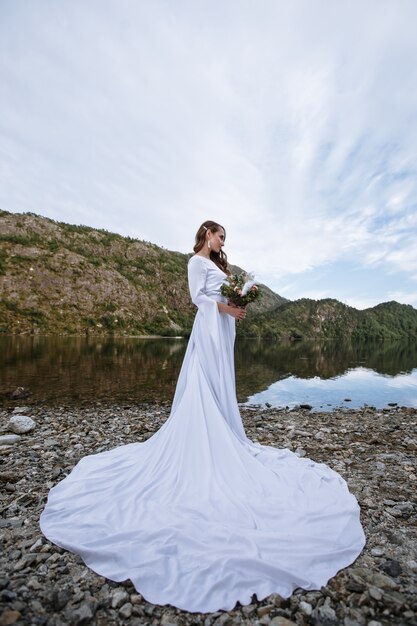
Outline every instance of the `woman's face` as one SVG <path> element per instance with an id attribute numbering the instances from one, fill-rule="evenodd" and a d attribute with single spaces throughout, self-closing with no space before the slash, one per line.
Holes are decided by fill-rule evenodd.
<path id="1" fill-rule="evenodd" d="M 217 253 L 219 252 L 224 245 L 225 241 L 225 234 L 223 228 L 218 228 L 220 229 L 215 232 L 214 233 L 210 231 L 208 232 L 208 236 L 210 240 L 211 246 L 211 250 L 212 250 Z"/>

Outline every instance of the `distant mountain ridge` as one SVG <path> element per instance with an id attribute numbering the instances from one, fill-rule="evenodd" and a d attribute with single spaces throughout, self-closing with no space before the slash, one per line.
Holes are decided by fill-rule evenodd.
<path id="1" fill-rule="evenodd" d="M 380 304 L 374 307 L 361 311 L 346 305 L 334 299 L 313 300 L 309 299 L 302 299 L 292 302 L 286 302 L 277 310 L 263 312 L 243 329 L 244 334 L 248 336 L 262 336 L 277 339 L 288 338 L 292 339 L 311 338 L 350 340 L 385 339 L 417 339 L 417 310 L 410 305 L 404 305 L 393 301 Z"/>
<path id="2" fill-rule="evenodd" d="M 152 243 L 85 226 L 66 224 L 30 213 L 13 213 L 0 210 L 0 333 L 35 334 L 77 334 L 160 335 L 165 336 L 186 335 L 190 332 L 196 309 L 190 300 L 187 283 L 187 263 L 190 255 L 167 250 Z M 303 299 L 291 302 L 262 285 L 263 299 L 249 307 L 246 321 L 238 325 L 238 334 L 276 339 L 321 338 L 384 339 L 417 338 L 417 309 L 391 301 L 361 312 L 334 299 L 315 300 Z"/>

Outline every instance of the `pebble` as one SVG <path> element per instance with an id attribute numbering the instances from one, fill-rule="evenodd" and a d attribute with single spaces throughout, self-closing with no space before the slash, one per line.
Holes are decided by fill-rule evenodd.
<path id="1" fill-rule="evenodd" d="M 142 594 L 131 594 L 130 597 L 130 602 L 134 605 L 140 604 L 141 603 L 143 599 L 141 595 Z"/>
<path id="2" fill-rule="evenodd" d="M 116 589 L 113 593 L 111 597 L 111 604 L 112 608 L 117 608 L 121 606 L 126 603 L 130 599 L 127 591 L 123 589 Z"/>
<path id="3" fill-rule="evenodd" d="M 169 613 L 165 613 L 162 617 L 160 624 L 162 626 L 175 626 L 178 624 L 178 620 L 176 616 L 173 614 Z"/>
<path id="4" fill-rule="evenodd" d="M 368 591 L 370 597 L 378 601 L 379 601 L 382 599 L 383 593 L 381 590 L 376 587 L 371 586 Z"/>
<path id="5" fill-rule="evenodd" d="M 401 574 L 402 572 L 402 568 L 399 562 L 393 559 L 388 559 L 383 563 L 380 565 L 381 569 L 390 576 L 395 578 Z"/>
<path id="6" fill-rule="evenodd" d="M 269 604 L 261 606 L 257 609 L 257 613 L 259 617 L 261 617 L 265 615 L 270 613 L 275 607 L 275 605 L 273 604 Z"/>
<path id="7" fill-rule="evenodd" d="M 17 434 L 21 434 L 26 433 L 32 431 L 36 427 L 36 423 L 31 417 L 24 415 L 13 415 L 10 419 L 7 425 L 8 429 Z"/>
<path id="8" fill-rule="evenodd" d="M 94 615 L 95 609 L 93 603 L 89 602 L 84 602 L 76 609 L 70 612 L 69 616 L 71 621 L 71 626 L 80 626 L 89 622 L 90 622 Z"/>
<path id="9" fill-rule="evenodd" d="M 325 604 L 319 607 L 318 607 L 313 610 L 311 615 L 314 626 L 338 626 L 339 621 L 338 620 L 335 610 L 328 605 L 329 604 Z"/>
<path id="10" fill-rule="evenodd" d="M 276 616 L 269 622 L 269 626 L 296 626 L 295 622 L 283 616 Z"/>
<path id="11" fill-rule="evenodd" d="M 126 602 L 128 603 L 123 604 L 121 608 L 119 610 L 119 615 L 124 618 L 127 619 L 132 616 L 132 605 L 130 602 Z"/>
<path id="12" fill-rule="evenodd" d="M 301 601 L 299 605 L 299 608 L 301 612 L 308 616 L 311 615 L 313 609 L 312 605 L 307 602 L 303 601 Z"/>
<path id="13" fill-rule="evenodd" d="M 20 445 L 4 444 L 3 462 L 0 466 L 1 502 L 0 530 L 3 548 L 0 558 L 0 603 L 7 606 L 0 615 L 0 626 L 7 620 L 16 620 L 9 623 L 54 626 L 112 626 L 152 624 L 164 626 L 274 626 L 396 626 L 412 624 L 416 608 L 417 542 L 413 520 L 417 510 L 416 484 L 409 475 L 417 475 L 417 410 L 400 408 L 380 412 L 370 408 L 359 410 L 347 408 L 324 413 L 259 407 L 241 408 L 246 434 L 252 439 L 280 448 L 287 447 L 299 455 L 328 465 L 341 474 L 359 501 L 367 542 L 363 552 L 354 564 L 338 573 L 326 586 L 314 591 L 298 590 L 288 599 L 274 593 L 260 601 L 254 595 L 250 604 L 210 614 L 193 614 L 168 606 L 157 606 L 147 602 L 129 581 L 119 584 L 107 580 L 85 567 L 80 558 L 48 542 L 39 531 L 39 519 L 49 488 L 68 474 L 81 456 L 148 438 L 163 425 L 169 414 L 168 406 L 144 405 L 128 407 L 102 404 L 82 407 L 20 407 L 19 411 L 0 409 L 1 437 L 13 437 Z M 4 433 L 11 416 L 31 416 L 36 425 L 29 437 Z"/>
<path id="14" fill-rule="evenodd" d="M 6 609 L 0 616 L 0 626 L 10 626 L 14 624 L 18 621 L 21 616 L 20 612 L 16 610 L 10 610 Z"/>
<path id="15" fill-rule="evenodd" d="M 30 407 L 26 406 L 20 406 L 22 407 L 17 407 L 12 410 L 12 414 L 14 415 L 19 414 L 24 414 L 28 412 L 30 412 Z"/>
<path id="16" fill-rule="evenodd" d="M 4 446 L 13 444 L 19 442 L 22 438 L 20 435 L 16 434 L 12 435 L 0 435 L 0 446 Z"/>

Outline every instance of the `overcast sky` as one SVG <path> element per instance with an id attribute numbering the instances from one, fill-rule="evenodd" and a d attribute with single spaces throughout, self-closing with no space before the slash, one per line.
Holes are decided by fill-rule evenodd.
<path id="1" fill-rule="evenodd" d="M 196 229 L 206 219 L 215 219 L 226 226 L 228 260 L 256 272 L 258 278 L 288 299 L 334 297 L 359 309 L 392 299 L 417 306 L 417 0 L 0 0 L 0 208 L 15 212 L 30 211 L 62 221 L 90 225 L 151 241 L 169 249 L 191 252 Z"/>

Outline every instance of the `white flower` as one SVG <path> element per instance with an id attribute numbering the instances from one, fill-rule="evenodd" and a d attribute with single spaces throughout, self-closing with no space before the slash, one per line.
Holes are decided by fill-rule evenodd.
<path id="1" fill-rule="evenodd" d="M 252 287 L 256 283 L 254 273 L 250 272 L 251 273 L 247 273 L 245 277 L 245 281 L 244 285 L 242 289 L 241 295 L 244 296 L 247 294 Z"/>

